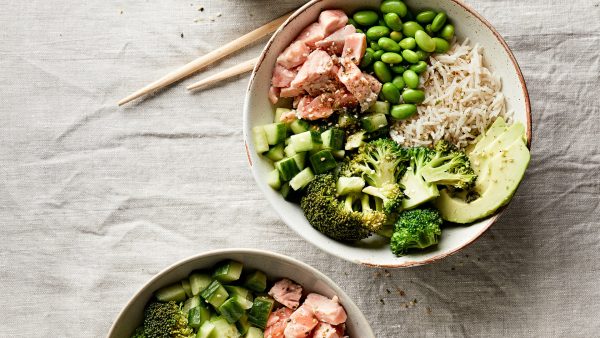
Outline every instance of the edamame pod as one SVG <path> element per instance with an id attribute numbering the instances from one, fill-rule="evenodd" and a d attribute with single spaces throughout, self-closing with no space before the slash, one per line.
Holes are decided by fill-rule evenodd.
<path id="1" fill-rule="evenodd" d="M 439 12 L 434 19 L 431 24 L 431 30 L 434 32 L 436 32 L 443 28 L 444 24 L 445 25 L 447 18 L 447 16 L 445 12 Z"/>
<path id="2" fill-rule="evenodd" d="M 370 48 L 371 48 L 375 51 L 381 50 L 381 47 L 377 44 L 378 43 L 374 41 L 370 43 Z"/>
<path id="3" fill-rule="evenodd" d="M 386 1 L 381 4 L 380 8 L 381 12 L 385 14 L 390 13 L 394 13 L 401 17 L 405 17 L 408 12 L 408 9 L 406 5 L 401 1 Z"/>
<path id="4" fill-rule="evenodd" d="M 383 85 L 381 90 L 385 99 L 392 104 L 398 104 L 400 101 L 400 91 L 393 83 L 389 82 L 384 84 Z"/>
<path id="5" fill-rule="evenodd" d="M 381 57 L 381 61 L 382 61 L 388 64 L 398 64 L 402 62 L 403 60 L 402 56 L 400 54 L 392 52 L 385 52 Z"/>
<path id="6" fill-rule="evenodd" d="M 407 119 L 413 115 L 417 112 L 417 108 L 416 105 L 412 104 L 402 104 L 398 105 L 394 105 L 392 108 L 390 113 L 393 118 L 399 120 Z"/>
<path id="7" fill-rule="evenodd" d="M 413 89 L 406 89 L 402 94 L 402 98 L 405 103 L 408 103 L 419 104 L 423 102 L 425 98 L 425 94 L 423 90 Z"/>
<path id="8" fill-rule="evenodd" d="M 409 69 L 415 72 L 415 73 L 420 74 L 426 71 L 427 69 L 427 63 L 424 61 L 419 61 L 419 62 L 409 67 Z"/>
<path id="9" fill-rule="evenodd" d="M 384 50 L 388 52 L 400 52 L 401 49 L 399 45 L 393 40 L 387 37 L 383 37 L 378 40 L 378 45 Z"/>
<path id="10" fill-rule="evenodd" d="M 401 65 L 395 65 L 390 67 L 393 73 L 400 75 L 404 73 L 404 72 L 407 68 L 405 66 Z"/>
<path id="11" fill-rule="evenodd" d="M 410 50 L 406 49 L 402 51 L 402 56 L 404 59 L 405 60 L 410 63 L 417 63 L 419 60 L 419 58 L 415 51 Z"/>
<path id="12" fill-rule="evenodd" d="M 373 66 L 376 77 L 383 83 L 391 82 L 392 80 L 392 75 L 388 65 L 381 61 L 376 61 Z"/>
<path id="13" fill-rule="evenodd" d="M 381 60 L 381 56 L 386 52 L 383 50 L 378 50 L 377 52 L 376 50 L 374 54 L 373 52 L 373 56 L 374 60 Z"/>
<path id="14" fill-rule="evenodd" d="M 397 31 L 392 31 L 390 34 L 390 38 L 396 42 L 400 42 L 403 38 L 403 36 L 401 32 Z"/>
<path id="15" fill-rule="evenodd" d="M 423 50 L 427 52 L 432 52 L 436 50 L 436 44 L 433 40 L 426 32 L 422 30 L 418 30 L 415 34 L 415 40 L 417 45 Z"/>
<path id="16" fill-rule="evenodd" d="M 412 50 L 416 48 L 416 43 L 415 39 L 411 37 L 408 37 L 403 39 L 399 42 L 399 46 L 403 49 L 407 49 Z"/>
<path id="17" fill-rule="evenodd" d="M 435 52 L 438 53 L 446 53 L 450 49 L 450 45 L 449 42 L 441 38 L 436 38 L 438 37 L 431 39 L 434 41 L 435 45 Z"/>
<path id="18" fill-rule="evenodd" d="M 404 81 L 402 76 L 398 75 L 393 78 L 392 83 L 395 86 L 399 89 L 402 90 L 406 85 Z"/>
<path id="19" fill-rule="evenodd" d="M 416 51 L 416 53 L 420 61 L 427 61 L 430 55 L 431 54 L 420 49 Z"/>
<path id="20" fill-rule="evenodd" d="M 347 24 L 351 25 L 355 27 L 359 26 L 358 25 L 356 21 L 352 18 L 348 18 L 348 20 Z"/>
<path id="21" fill-rule="evenodd" d="M 450 42 L 453 38 L 455 33 L 455 29 L 453 25 L 451 24 L 446 24 L 442 29 L 439 34 L 439 37 L 445 39 L 445 40 Z"/>
<path id="22" fill-rule="evenodd" d="M 408 69 L 403 73 L 402 77 L 407 87 L 411 89 L 414 89 L 418 88 L 419 84 L 419 77 L 415 71 Z"/>
<path id="23" fill-rule="evenodd" d="M 362 10 L 364 11 L 359 11 L 353 14 L 353 20 L 357 23 L 362 26 L 371 26 L 378 22 L 379 17 L 377 13 L 375 11 L 367 10 Z"/>
<path id="24" fill-rule="evenodd" d="M 390 32 L 389 28 L 385 26 L 374 26 L 370 28 L 369 28 L 366 33 L 366 37 L 371 41 L 376 41 L 383 37 L 389 36 Z"/>
<path id="25" fill-rule="evenodd" d="M 427 10 L 419 13 L 416 17 L 416 21 L 422 24 L 427 24 L 432 22 L 437 14 L 437 13 L 431 10 Z"/>
<path id="26" fill-rule="evenodd" d="M 388 13 L 384 15 L 384 21 L 387 26 L 388 27 L 395 31 L 401 31 L 403 27 L 401 18 L 400 17 L 397 13 Z"/>
<path id="27" fill-rule="evenodd" d="M 415 37 L 415 33 L 419 30 L 424 30 L 424 28 L 418 23 L 414 21 L 408 21 L 403 24 L 403 34 L 408 37 Z"/>
<path id="28" fill-rule="evenodd" d="M 374 60 L 373 52 L 368 50 L 367 50 L 364 55 L 360 63 L 360 68 L 365 68 L 371 65 L 371 64 Z"/>

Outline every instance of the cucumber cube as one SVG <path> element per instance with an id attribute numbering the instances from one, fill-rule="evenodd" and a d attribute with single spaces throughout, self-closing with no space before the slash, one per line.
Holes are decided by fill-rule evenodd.
<path id="1" fill-rule="evenodd" d="M 228 322 L 224 317 L 218 317 L 211 321 L 214 326 L 214 330 L 213 335 L 208 338 L 239 338 L 240 334 L 237 329 L 236 326 Z"/>
<path id="2" fill-rule="evenodd" d="M 281 117 L 283 114 L 288 112 L 292 110 L 288 108 L 276 108 L 275 111 L 274 122 L 276 123 L 281 122 Z"/>
<path id="3" fill-rule="evenodd" d="M 285 141 L 287 134 L 287 128 L 285 124 L 281 123 L 275 123 L 269 124 L 263 126 L 267 140 L 269 145 L 275 145 L 281 142 Z"/>
<path id="4" fill-rule="evenodd" d="M 291 188 L 297 191 L 303 188 L 307 185 L 314 179 L 314 175 L 311 169 L 310 168 L 306 168 L 303 170 L 291 179 L 289 183 Z"/>
<path id="5" fill-rule="evenodd" d="M 201 326 L 198 331 L 196 338 L 211 338 L 216 336 L 212 333 L 214 333 L 215 329 L 215 325 L 210 321 L 205 321 Z"/>
<path id="6" fill-rule="evenodd" d="M 383 114 L 388 115 L 390 112 L 391 104 L 388 102 L 380 101 L 376 101 L 367 111 L 367 112 L 375 114 Z"/>
<path id="7" fill-rule="evenodd" d="M 303 153 L 299 153 L 295 154 L 292 158 L 294 159 L 299 170 L 301 170 L 305 168 L 305 164 L 306 154 L 304 151 Z"/>
<path id="8" fill-rule="evenodd" d="M 337 195 L 342 196 L 347 195 L 351 193 L 356 193 L 361 192 L 365 185 L 365 180 L 360 177 L 342 177 L 344 176 L 338 178 L 336 185 Z"/>
<path id="9" fill-rule="evenodd" d="M 263 292 L 266 290 L 267 282 L 267 278 L 265 273 L 261 271 L 254 271 L 247 276 L 244 281 L 244 286 L 249 289 L 256 292 Z"/>
<path id="10" fill-rule="evenodd" d="M 199 295 L 201 291 L 202 291 L 207 288 L 210 284 L 212 280 L 210 276 L 207 274 L 198 272 L 194 272 L 189 276 L 189 280 L 193 296 L 198 295 Z"/>
<path id="11" fill-rule="evenodd" d="M 359 131 L 349 136 L 345 145 L 345 150 L 350 150 L 358 148 L 364 144 L 364 141 L 366 132 L 364 131 Z"/>
<path id="12" fill-rule="evenodd" d="M 225 289 L 218 280 L 213 280 L 211 284 L 200 294 L 202 298 L 214 307 L 217 308 L 224 303 L 227 299 L 229 295 Z"/>
<path id="13" fill-rule="evenodd" d="M 345 150 L 335 150 L 331 152 L 334 157 L 335 158 L 342 161 L 345 156 Z"/>
<path id="14" fill-rule="evenodd" d="M 337 167 L 337 163 L 330 150 L 322 150 L 310 156 L 310 161 L 313 168 L 316 174 L 321 174 L 329 171 Z"/>
<path id="15" fill-rule="evenodd" d="M 185 279 L 181 281 L 182 286 L 188 298 L 193 296 L 190 283 L 189 284 L 189 280 Z"/>
<path id="16" fill-rule="evenodd" d="M 258 153 L 263 153 L 269 150 L 269 145 L 265 131 L 263 127 L 264 126 L 257 126 L 252 129 L 252 131 L 255 148 Z"/>
<path id="17" fill-rule="evenodd" d="M 295 152 L 304 152 L 309 151 L 313 149 L 313 139 L 311 131 L 307 131 L 291 136 L 290 139 L 290 144 Z"/>
<path id="18" fill-rule="evenodd" d="M 309 131 L 310 127 L 309 123 L 303 120 L 302 120 L 296 119 L 298 120 L 294 120 L 290 125 L 290 128 L 294 134 L 299 134 L 304 132 Z"/>
<path id="19" fill-rule="evenodd" d="M 295 159 L 291 158 L 287 158 L 282 160 L 275 163 L 275 167 L 279 170 L 280 175 L 280 179 L 284 181 L 288 181 L 294 177 L 300 171 L 297 165 L 297 163 Z"/>
<path id="20" fill-rule="evenodd" d="M 281 186 L 281 182 L 280 177 L 279 170 L 275 169 L 269 173 L 267 177 L 267 182 L 269 186 L 275 190 L 279 190 Z"/>
<path id="21" fill-rule="evenodd" d="M 189 310 L 188 317 L 188 325 L 194 329 L 198 329 L 202 324 L 210 319 L 211 313 L 207 307 L 201 304 Z"/>
<path id="22" fill-rule="evenodd" d="M 248 319 L 251 324 L 260 328 L 263 329 L 266 327 L 267 320 L 270 315 L 274 305 L 274 300 L 267 297 L 260 296 L 255 298 L 252 308 L 248 312 Z"/>
<path id="23" fill-rule="evenodd" d="M 190 310 L 191 309 L 200 305 L 200 300 L 198 296 L 193 296 L 195 297 L 188 298 L 184 303 L 182 310 L 184 313 L 188 313 Z"/>
<path id="24" fill-rule="evenodd" d="M 270 148 L 265 154 L 265 156 L 274 162 L 278 161 L 284 158 L 284 145 L 285 144 L 281 143 Z"/>
<path id="25" fill-rule="evenodd" d="M 238 330 L 241 335 L 246 335 L 249 330 L 251 327 L 250 323 L 248 321 L 248 316 L 246 312 L 236 323 L 236 326 Z M 263 338 L 262 335 L 261 338 Z"/>
<path id="26" fill-rule="evenodd" d="M 284 199 L 290 202 L 298 202 L 301 196 L 301 194 L 300 194 L 291 188 L 289 183 L 285 182 L 287 183 L 282 184 L 280 191 L 281 195 L 285 198 Z"/>
<path id="27" fill-rule="evenodd" d="M 213 278 L 223 283 L 227 283 L 235 281 L 239 279 L 241 275 L 243 267 L 242 263 L 230 260 L 228 261 L 222 262 L 217 265 L 213 274 Z"/>
<path id="28" fill-rule="evenodd" d="M 235 322 L 242 317 L 245 312 L 245 310 L 234 298 L 230 298 L 224 302 L 220 307 L 219 305 L 218 311 L 221 315 L 224 318 L 231 324 L 235 323 Z"/>
<path id="29" fill-rule="evenodd" d="M 247 332 L 244 338 L 263 338 L 264 334 L 262 330 L 258 328 L 254 327 L 250 327 Z"/>
<path id="30" fill-rule="evenodd" d="M 338 126 L 341 128 L 345 128 L 343 129 L 349 128 L 356 124 L 357 124 L 357 119 L 349 114 L 345 113 L 347 114 L 341 114 L 338 119 Z"/>
<path id="31" fill-rule="evenodd" d="M 333 128 L 328 130 L 327 130 L 321 134 L 322 141 L 323 145 L 323 148 L 327 149 L 336 150 L 341 150 L 343 149 L 345 133 L 341 130 L 337 128 Z"/>
<path id="32" fill-rule="evenodd" d="M 297 154 L 295 150 L 294 150 L 292 145 L 287 145 L 286 147 L 285 145 L 284 151 L 285 157 L 292 157 Z"/>
<path id="33" fill-rule="evenodd" d="M 372 132 L 384 127 L 388 125 L 387 117 L 383 114 L 372 114 L 374 115 L 369 115 L 362 118 L 361 119 L 361 126 L 368 132 Z"/>
<path id="34" fill-rule="evenodd" d="M 228 286 L 224 286 L 227 291 L 232 297 L 235 296 L 239 296 L 243 298 L 251 301 L 253 300 L 253 296 L 251 292 L 246 288 L 238 286 L 234 286 L 226 285 Z"/>
<path id="35" fill-rule="evenodd" d="M 187 296 L 184 289 L 180 283 L 176 283 L 171 285 L 164 287 L 160 289 L 155 292 L 155 296 L 159 301 L 164 302 L 174 301 L 179 302 L 185 300 Z"/>

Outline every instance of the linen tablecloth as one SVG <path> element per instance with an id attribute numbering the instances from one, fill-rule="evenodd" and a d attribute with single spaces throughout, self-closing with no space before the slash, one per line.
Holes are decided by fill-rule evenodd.
<path id="1" fill-rule="evenodd" d="M 532 159 L 527 175 L 504 216 L 477 242 L 456 255 L 428 266 L 389 271 L 361 267 L 327 255 L 301 239 L 278 218 L 253 181 L 242 144 L 242 105 L 248 78 L 247 74 L 196 94 L 185 93 L 184 85 L 258 55 L 266 39 L 211 67 L 208 71 L 138 103 L 119 108 L 116 101 L 167 72 L 301 5 L 303 1 L 227 0 L 99 1 L 3 1 L 0 10 L 0 337 L 102 337 L 126 301 L 156 272 L 184 257 L 214 248 L 245 247 L 268 249 L 300 259 L 329 275 L 353 298 L 369 320 L 377 337 L 451 337 L 474 336 L 515 337 L 599 337 L 600 332 L 600 1 L 470 0 L 469 4 L 491 21 L 512 48 L 525 76 L 531 97 L 533 122 Z"/>

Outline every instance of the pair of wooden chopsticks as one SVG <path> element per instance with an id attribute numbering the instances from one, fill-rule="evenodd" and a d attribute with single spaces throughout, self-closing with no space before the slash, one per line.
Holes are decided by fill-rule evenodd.
<path id="1" fill-rule="evenodd" d="M 202 56 L 162 77 L 128 96 L 118 102 L 119 106 L 160 89 L 189 76 L 196 72 L 246 46 L 275 31 L 292 13 L 288 13 L 276 19 L 253 31 L 246 34 L 207 54 Z M 252 70 L 257 62 L 258 58 L 254 58 L 237 65 L 217 74 L 213 75 L 191 85 L 187 86 L 188 90 L 200 89 L 209 85 L 236 75 Z"/>

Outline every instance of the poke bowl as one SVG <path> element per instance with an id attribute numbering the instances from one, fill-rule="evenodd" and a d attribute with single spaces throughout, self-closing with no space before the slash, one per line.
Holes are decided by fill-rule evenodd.
<path id="1" fill-rule="evenodd" d="M 184 259 L 161 271 L 143 286 L 128 302 L 114 321 L 107 336 L 109 338 L 160 336 L 167 330 L 178 330 L 179 336 L 209 337 L 262 337 L 270 331 L 288 329 L 298 319 L 296 313 L 309 312 L 311 327 L 301 327 L 305 323 L 296 324 L 301 328 L 314 334 L 334 327 L 339 335 L 331 336 L 375 337 L 365 317 L 344 291 L 325 275 L 305 263 L 277 253 L 253 249 L 225 249 L 207 252 Z M 311 311 L 317 302 L 321 302 L 318 310 Z M 250 302 L 243 311 L 238 305 Z M 167 321 L 161 318 L 166 312 L 170 317 Z M 171 320 L 175 315 L 178 320 Z M 165 324 L 173 327 L 165 328 Z"/>
<path id="2" fill-rule="evenodd" d="M 276 32 L 266 45 L 253 72 L 248 88 L 244 108 L 244 132 L 247 154 L 255 180 L 271 205 L 287 225 L 310 243 L 331 254 L 355 263 L 377 267 L 399 268 L 428 264 L 457 252 L 477 239 L 498 219 L 512 198 L 525 173 L 530 158 L 531 118 L 529 98 L 525 82 L 514 55 L 497 31 L 479 14 L 459 0 L 385 1 L 387 5 L 401 3 L 404 9 L 384 8 L 380 0 L 313 0 L 297 10 Z M 324 174 L 337 177 L 337 195 L 342 206 L 349 196 L 369 195 L 363 209 L 380 211 L 390 196 L 383 196 L 371 174 L 379 169 L 370 164 L 350 182 L 360 181 L 358 195 L 348 186 L 340 186 L 340 179 L 349 172 L 345 163 L 367 162 L 361 154 L 385 144 L 380 138 L 391 138 L 398 147 L 398 163 L 405 163 L 397 179 L 403 199 L 394 213 L 394 224 L 364 231 L 355 237 L 333 233 L 326 227 L 349 215 L 333 217 L 313 210 L 327 201 L 305 197 L 315 191 L 316 181 L 332 183 L 321 178 Z M 470 181 L 461 177 L 461 185 L 444 178 L 427 182 L 435 192 L 420 201 L 410 195 L 415 193 L 405 180 L 408 172 L 419 171 L 420 151 L 416 148 L 424 148 L 426 166 L 440 168 L 451 163 L 435 164 L 432 158 L 443 158 L 451 152 L 466 162 Z M 412 228 L 416 218 L 432 224 L 440 221 L 435 233 L 413 235 L 412 247 L 404 245 L 410 241 L 395 233 L 405 230 L 400 223 Z M 355 130 L 342 132 L 342 148 L 334 146 L 335 129 L 342 129 L 342 114 L 354 120 L 363 133 L 357 146 Z M 362 197 L 353 197 L 349 211 L 360 207 Z M 427 49 L 424 58 L 409 60 L 423 49 Z M 371 130 L 386 125 L 385 135 Z M 315 28 L 321 27 L 321 36 L 313 40 Z M 406 28 L 406 22 L 418 22 L 415 28 Z M 462 170 L 453 169 L 443 173 L 455 175 Z M 355 102 L 350 114 L 347 101 Z M 297 165 L 290 174 L 292 158 Z M 348 83 L 354 76 L 360 80 L 353 84 Z M 364 88 L 355 90 L 361 80 Z M 331 160 L 335 165 L 322 167 Z M 415 86 L 409 85 L 415 75 Z M 398 32 L 392 27 L 399 23 Z M 321 134 L 317 142 L 314 134 Z"/>

